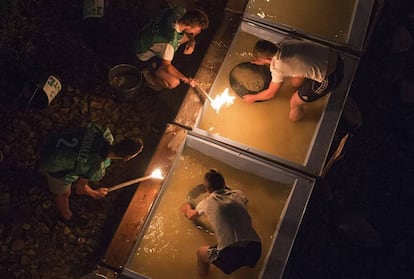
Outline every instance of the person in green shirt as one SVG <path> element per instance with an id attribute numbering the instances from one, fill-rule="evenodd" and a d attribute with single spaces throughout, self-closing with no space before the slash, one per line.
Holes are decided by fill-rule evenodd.
<path id="1" fill-rule="evenodd" d="M 172 89 L 178 86 L 181 81 L 193 87 L 196 85 L 196 81 L 184 75 L 176 68 L 171 63 L 178 48 L 182 44 L 186 44 L 184 54 L 188 55 L 192 54 L 195 48 L 195 42 L 194 37 L 204 29 L 208 28 L 209 22 L 208 17 L 205 12 L 195 9 L 187 11 L 182 8 L 175 7 L 164 9 L 161 14 L 139 32 L 136 54 L 139 60 L 154 65 L 151 67 L 145 68 L 143 72 L 144 76 L 151 88 L 155 90 L 160 90 L 163 88 Z"/>
<path id="2" fill-rule="evenodd" d="M 73 216 L 69 206 L 69 197 L 71 193 L 71 186 L 74 185 L 75 192 L 80 195 L 87 195 L 95 199 L 100 199 L 106 196 L 108 192 L 107 188 L 92 189 L 88 184 L 89 181 L 99 181 L 104 177 L 106 168 L 110 166 L 111 160 L 119 159 L 127 161 L 138 155 L 143 150 L 143 143 L 140 139 L 138 142 L 128 139 L 122 141 L 118 143 L 113 143 L 114 139 L 109 129 L 105 128 L 91 122 L 87 128 L 81 128 L 74 130 L 68 130 L 55 136 L 50 137 L 42 151 L 38 165 L 39 171 L 46 176 L 50 192 L 55 193 L 55 199 L 57 207 L 63 219 L 68 220 Z"/>

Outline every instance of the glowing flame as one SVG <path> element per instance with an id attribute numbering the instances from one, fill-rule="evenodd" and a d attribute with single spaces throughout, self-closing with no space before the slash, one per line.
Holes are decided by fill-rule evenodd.
<path id="1" fill-rule="evenodd" d="M 157 169 L 153 171 L 150 176 L 152 177 L 150 178 L 158 179 L 162 179 L 164 178 L 160 169 Z"/>
<path id="2" fill-rule="evenodd" d="M 223 105 L 227 105 L 225 106 L 228 107 L 234 103 L 235 96 L 233 96 L 229 95 L 229 89 L 227 88 L 226 87 L 222 94 L 217 95 L 211 102 L 211 105 L 214 110 L 218 113 Z"/>

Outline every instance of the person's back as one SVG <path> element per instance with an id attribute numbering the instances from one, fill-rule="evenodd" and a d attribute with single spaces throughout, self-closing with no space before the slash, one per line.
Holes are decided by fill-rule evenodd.
<path id="1" fill-rule="evenodd" d="M 103 171 L 107 165 L 103 165 L 106 158 L 100 154 L 105 144 L 110 144 L 113 140 L 112 135 L 105 135 L 105 131 L 96 124 L 91 124 L 86 128 L 68 132 L 57 135 L 50 138 L 42 152 L 39 164 L 40 168 L 55 177 L 65 177 L 65 183 L 71 183 L 76 180 L 78 176 L 82 176 L 95 180 L 99 180 L 103 175 Z"/>
<path id="2" fill-rule="evenodd" d="M 132 140 L 124 140 L 113 145 L 114 138 L 108 128 L 105 129 L 91 122 L 87 128 L 67 131 L 56 136 L 49 138 L 46 146 L 41 153 L 41 157 L 38 163 L 38 169 L 41 174 L 45 176 L 50 191 L 54 194 L 57 207 L 63 219 L 68 221 L 71 217 L 72 213 L 69 207 L 69 197 L 71 193 L 72 183 L 74 184 L 75 192 L 80 195 L 87 195 L 95 199 L 100 199 L 107 195 L 109 189 L 105 188 L 92 189 L 88 184 L 89 181 L 98 181 L 102 179 L 105 174 L 105 169 L 110 166 L 110 161 L 114 159 L 121 159 L 125 161 L 132 159 L 142 151 L 143 145 L 141 139 L 138 143 Z"/>
<path id="3" fill-rule="evenodd" d="M 217 238 L 218 248 L 221 249 L 239 242 L 256 241 L 260 242 L 260 240 L 252 225 L 252 221 L 245 204 L 247 200 L 241 191 L 227 189 L 214 192 L 197 206 L 196 210 L 206 215 L 214 230 Z"/>
<path id="4" fill-rule="evenodd" d="M 214 264 L 225 273 L 229 274 L 242 267 L 247 266 L 253 268 L 258 261 L 261 255 L 261 242 L 259 237 L 252 225 L 252 221 L 246 207 L 247 199 L 241 190 L 233 190 L 225 186 L 225 181 L 223 175 L 214 169 L 210 169 L 204 176 L 204 184 L 207 190 L 210 194 L 205 198 L 193 209 L 191 205 L 187 203 L 183 205 L 181 209 L 185 216 L 190 219 L 196 218 L 202 214 L 206 215 L 214 230 L 217 241 L 217 245 L 209 246 L 205 245 L 199 247 L 197 251 L 198 261 L 198 272 L 201 278 L 208 276 L 210 263 Z"/>
<path id="5" fill-rule="evenodd" d="M 281 76 L 280 80 L 276 80 L 273 77 L 273 81 L 282 81 L 286 77 L 296 77 L 298 76 L 307 78 L 321 82 L 326 77 L 329 54 L 329 48 L 318 44 L 296 40 L 286 40 L 279 45 L 280 50 L 272 60 L 271 67 L 275 71 L 280 72 Z"/>
<path id="6" fill-rule="evenodd" d="M 187 11 L 183 8 L 176 7 L 174 8 L 169 8 L 165 9 L 146 26 L 143 29 L 140 33 L 138 40 L 136 51 L 138 54 L 146 51 L 151 48 L 154 44 L 169 44 L 173 47 L 174 51 L 178 48 L 179 42 L 182 38 L 184 34 L 179 34 L 174 27 L 178 19 L 183 16 Z M 150 56 L 141 56 L 142 60 L 146 60 L 150 58 Z"/>

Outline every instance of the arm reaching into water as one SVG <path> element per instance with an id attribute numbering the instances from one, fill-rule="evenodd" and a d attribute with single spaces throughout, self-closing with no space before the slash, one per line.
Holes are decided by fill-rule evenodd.
<path id="1" fill-rule="evenodd" d="M 271 82 L 268 88 L 256 94 L 248 94 L 243 96 L 243 100 L 248 103 L 252 103 L 256 101 L 263 101 L 271 99 L 277 94 L 283 82 Z"/>
<path id="2" fill-rule="evenodd" d="M 198 217 L 199 216 L 199 212 L 197 210 L 193 209 L 189 203 L 185 203 L 181 208 L 181 212 L 190 220 L 192 220 Z"/>

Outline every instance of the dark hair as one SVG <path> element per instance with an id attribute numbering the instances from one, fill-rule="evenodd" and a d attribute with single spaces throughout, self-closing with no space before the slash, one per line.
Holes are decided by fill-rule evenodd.
<path id="1" fill-rule="evenodd" d="M 141 139 L 138 143 L 130 139 L 126 139 L 109 147 L 111 152 L 112 152 L 117 156 L 124 158 L 135 154 L 142 149 L 143 145 L 143 143 Z"/>
<path id="2" fill-rule="evenodd" d="M 271 58 L 279 51 L 279 47 L 273 43 L 269 41 L 265 40 L 261 40 L 257 41 L 253 50 L 253 54 L 255 57 L 262 58 Z"/>
<path id="3" fill-rule="evenodd" d="M 207 29 L 209 25 L 209 20 L 207 15 L 204 11 L 197 9 L 194 9 L 187 11 L 178 21 L 183 24 L 186 25 L 193 27 L 199 26 L 202 29 Z"/>
<path id="4" fill-rule="evenodd" d="M 225 188 L 225 181 L 223 176 L 221 173 L 214 169 L 210 169 L 205 175 L 204 177 L 208 184 L 207 186 L 213 190 L 213 191 L 220 190 Z"/>

